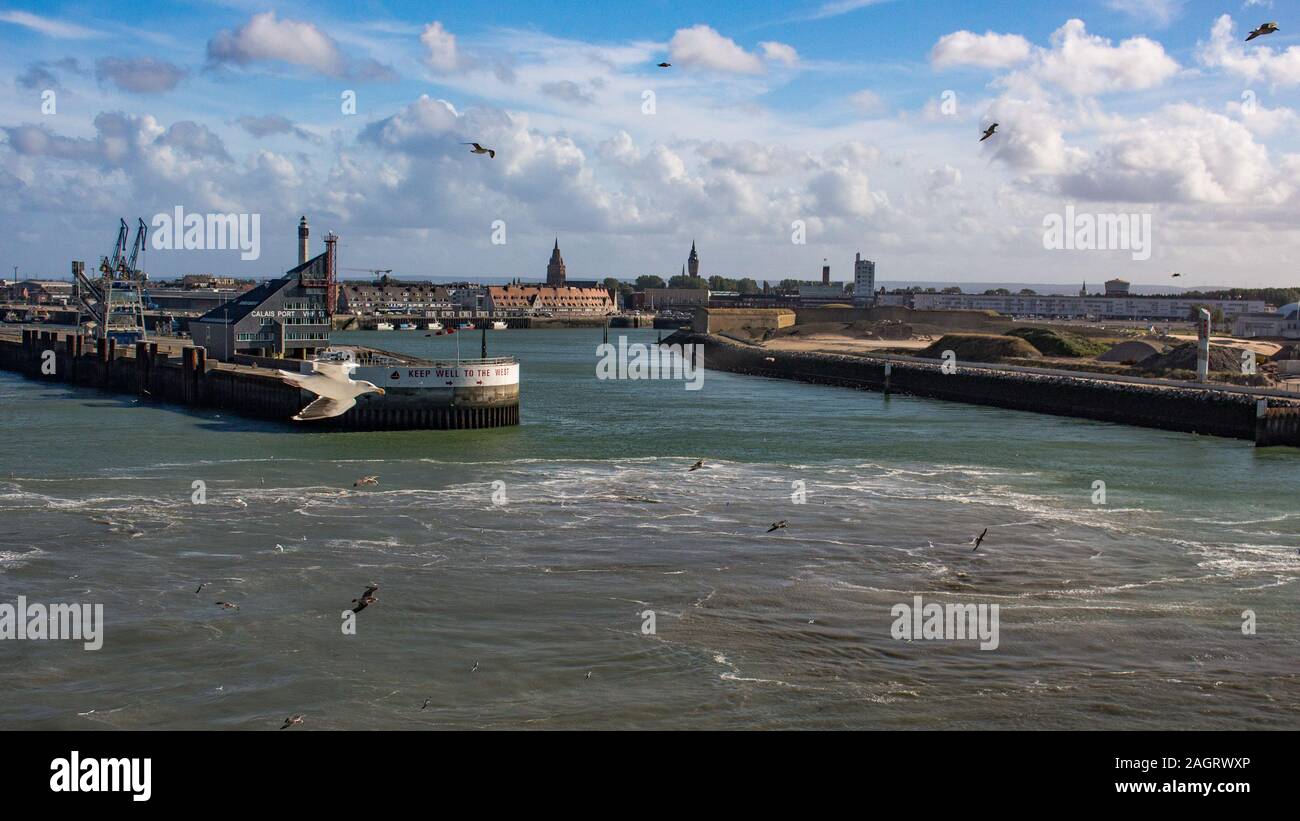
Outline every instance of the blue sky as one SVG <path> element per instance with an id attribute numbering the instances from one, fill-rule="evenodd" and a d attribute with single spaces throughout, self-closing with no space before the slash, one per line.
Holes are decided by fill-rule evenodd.
<path id="1" fill-rule="evenodd" d="M 1296 285 L 1300 253 L 1300 7 L 1291 2 L 1184 0 L 780 2 L 505 2 L 489 3 L 150 3 L 0 3 L 0 206 L 7 226 L 0 265 L 36 275 L 66 272 L 69 258 L 94 259 L 108 250 L 118 219 L 172 212 L 261 214 L 262 256 L 249 262 L 226 250 L 151 250 L 146 264 L 157 276 L 209 270 L 261 277 L 291 266 L 297 216 L 341 234 L 345 268 L 392 268 L 403 276 L 542 276 L 552 238 L 559 236 L 572 277 L 676 273 L 695 238 L 707 273 L 772 279 L 816 276 L 825 257 L 843 280 L 857 251 L 877 261 L 881 279 L 1072 282 L 1114 276 L 1158 285 L 1180 270 L 1183 284 Z M 1065 251 L 1043 248 L 1044 219 L 1069 207 L 1093 214 L 1151 214 L 1154 252 L 1148 261 L 1124 249 Z M 1245 33 L 1271 19 L 1281 30 L 1247 44 Z M 470 155 L 460 141 L 492 146 L 496 159 Z M 1002 131 L 982 144 L 978 135 L 994 120 Z M 505 243 L 492 242 L 496 222 L 505 224 Z M 342 110 L 347 92 L 355 93 L 355 114 Z"/>

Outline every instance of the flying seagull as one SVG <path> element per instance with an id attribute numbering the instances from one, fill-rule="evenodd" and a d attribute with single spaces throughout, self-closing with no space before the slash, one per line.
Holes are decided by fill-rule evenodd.
<path id="1" fill-rule="evenodd" d="M 294 373 L 281 370 L 277 372 L 284 383 L 318 394 L 316 398 L 291 419 L 297 421 L 313 421 L 341 416 L 355 405 L 357 396 L 369 393 L 384 395 L 385 390 L 367 381 L 355 381 L 350 378 L 356 364 L 347 364 L 313 361 L 313 374 Z"/>
<path id="2" fill-rule="evenodd" d="M 770 533 L 777 530 L 787 528 L 788 524 L 787 520 L 780 520 L 780 521 L 773 523 L 770 527 L 767 532 Z"/>
<path id="3" fill-rule="evenodd" d="M 1252 31 L 1246 39 L 1247 43 L 1259 37 L 1274 33 L 1280 30 L 1276 22 L 1270 22 L 1262 25 L 1258 28 Z"/>
<path id="4" fill-rule="evenodd" d="M 218 601 L 214 603 L 223 607 L 223 609 L 234 609 L 239 610 L 239 605 L 234 603 L 223 601 Z"/>
<path id="5" fill-rule="evenodd" d="M 1182 276 L 1182 274 L 1177 272 L 1171 274 L 1171 277 L 1177 278 Z"/>
<path id="6" fill-rule="evenodd" d="M 472 145 L 471 153 L 479 155 L 484 154 L 488 154 L 490 158 L 494 158 L 496 152 L 492 149 L 485 148 L 476 142 L 470 143 L 461 142 L 462 145 Z"/>
<path id="7" fill-rule="evenodd" d="M 993 136 L 1000 124 L 995 122 L 986 129 L 980 140 L 981 143 Z"/>
<path id="8" fill-rule="evenodd" d="M 429 705 L 431 701 L 431 699 L 430 698 L 426 698 L 421 708 L 421 711 L 426 710 Z"/>
<path id="9" fill-rule="evenodd" d="M 702 468 L 704 460 L 701 458 L 696 461 L 688 471 L 689 473 Z"/>
<path id="10" fill-rule="evenodd" d="M 295 725 L 301 725 L 306 717 L 302 714 L 295 714 L 285 719 L 285 722 L 280 729 L 283 730 Z"/>
<path id="11" fill-rule="evenodd" d="M 666 68 L 671 67 L 671 63 L 666 62 L 662 62 L 656 65 L 661 68 Z"/>
<path id="12" fill-rule="evenodd" d="M 988 528 L 985 528 L 981 534 L 973 539 L 972 542 L 974 545 L 973 552 L 979 548 L 986 535 L 988 531 Z"/>
<path id="13" fill-rule="evenodd" d="M 204 582 L 199 585 L 195 592 L 196 595 L 200 593 L 202 589 L 208 585 L 208 583 Z"/>
<path id="14" fill-rule="evenodd" d="M 373 595 L 379 586 L 372 582 L 366 589 L 362 596 L 351 601 L 357 605 L 351 611 L 355 613 L 358 613 L 369 605 L 376 602 L 377 598 Z"/>
<path id="15" fill-rule="evenodd" d="M 372 485 L 379 485 L 379 476 L 369 475 L 361 478 L 354 482 L 353 487 L 367 486 Z"/>
<path id="16" fill-rule="evenodd" d="M 470 672 L 472 672 L 470 673 L 476 672 L 479 667 L 479 663 L 480 662 L 476 661 L 473 667 Z"/>

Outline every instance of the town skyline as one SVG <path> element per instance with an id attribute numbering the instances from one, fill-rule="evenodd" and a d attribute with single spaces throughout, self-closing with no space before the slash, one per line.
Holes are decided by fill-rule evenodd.
<path id="1" fill-rule="evenodd" d="M 318 235 L 335 230 L 345 266 L 397 270 L 405 277 L 512 277 L 536 270 L 535 252 L 558 235 L 581 278 L 678 272 L 692 239 L 700 244 L 704 276 L 817 279 L 825 257 L 837 282 L 850 280 L 854 252 L 878 261 L 881 281 L 1076 283 L 1119 276 L 1140 285 L 1291 286 L 1300 256 L 1300 150 L 1295 127 L 1300 101 L 1300 24 L 1246 44 L 1245 32 L 1283 12 L 1260 2 L 1098 0 L 1088 3 L 984 4 L 896 1 L 661 5 L 587 21 L 571 3 L 540 9 L 509 1 L 493 9 L 373 12 L 361 19 L 345 4 L 169 9 L 133 24 L 126 54 L 117 39 L 126 5 L 111 2 L 92 14 L 60 2 L 0 12 L 10 49 L 0 60 L 0 178 L 8 191 L 5 272 L 44 277 L 66 273 L 68 259 L 96 259 L 110 250 L 115 224 L 182 208 L 195 213 L 259 213 L 265 249 L 256 261 L 225 251 L 149 250 L 144 267 L 158 277 L 206 270 L 244 277 L 276 276 L 288 267 L 297 217 L 308 214 Z M 1151 227 L 1143 260 L 1124 248 L 1056 251 L 1045 247 L 1044 222 L 1073 208 L 1099 216 L 1142 217 Z M 480 142 L 494 154 L 473 155 L 463 142 Z M 1001 129 L 984 143 L 978 137 L 995 120 Z"/>

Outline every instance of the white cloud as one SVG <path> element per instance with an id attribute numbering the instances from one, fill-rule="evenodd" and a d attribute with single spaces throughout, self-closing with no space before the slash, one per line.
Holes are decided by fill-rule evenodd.
<path id="1" fill-rule="evenodd" d="M 669 44 L 671 62 L 684 67 L 693 66 L 717 71 L 747 74 L 758 74 L 764 71 L 762 62 L 757 56 L 745 50 L 731 39 L 724 36 L 709 26 L 703 24 L 677 30 Z"/>
<path id="2" fill-rule="evenodd" d="M 159 93 L 172 90 L 187 76 L 188 71 L 168 62 L 151 58 L 129 59 L 109 57 L 99 59 L 96 63 L 96 74 L 101 81 L 108 80 L 123 90 L 139 93 Z"/>
<path id="3" fill-rule="evenodd" d="M 814 20 L 843 15 L 860 9 L 893 1 L 891 0 L 831 0 L 831 2 L 825 2 L 807 17 L 800 19 L 807 19 Z"/>
<path id="4" fill-rule="evenodd" d="M 960 186 L 962 181 L 962 175 L 959 169 L 945 163 L 941 166 L 929 169 L 926 174 L 927 187 L 931 192 Z"/>
<path id="5" fill-rule="evenodd" d="M 1139 202 L 1170 202 L 1227 204 L 1248 204 L 1258 200 L 1278 202 L 1287 198 L 1300 180 L 1278 178 L 1266 147 L 1257 142 L 1244 125 L 1221 115 L 1185 103 L 1166 107 L 1152 117 L 1120 123 L 1104 136 L 1100 147 L 1081 168 L 1061 180 L 1064 193 L 1096 200 Z"/>
<path id="6" fill-rule="evenodd" d="M 939 69 L 957 66 L 976 66 L 986 68 L 1004 68 L 1023 62 L 1030 56 L 1031 45 L 1024 37 L 1014 34 L 1000 34 L 989 31 L 982 35 L 962 30 L 941 37 L 932 50 L 930 57 L 932 64 Z"/>
<path id="7" fill-rule="evenodd" d="M 1288 108 L 1266 108 L 1256 100 L 1243 102 L 1231 102 L 1225 105 L 1225 109 L 1236 117 L 1252 133 L 1260 136 L 1269 137 L 1287 130 L 1297 130 L 1300 126 L 1300 117 L 1295 110 Z"/>
<path id="8" fill-rule="evenodd" d="M 1106 5 L 1111 9 L 1122 12 L 1142 22 L 1148 22 L 1161 27 L 1169 25 L 1181 12 L 1186 0 L 1106 0 Z"/>
<path id="9" fill-rule="evenodd" d="M 1283 51 L 1277 51 L 1260 43 L 1258 39 L 1248 44 L 1244 42 L 1244 38 L 1234 33 L 1234 22 L 1230 15 L 1225 15 L 1219 17 L 1213 25 L 1209 41 L 1199 43 L 1197 57 L 1200 63 L 1210 68 L 1220 68 L 1247 81 L 1264 81 L 1274 85 L 1286 87 L 1300 85 L 1300 46 L 1292 46 Z"/>
<path id="10" fill-rule="evenodd" d="M 789 45 L 773 41 L 766 41 L 758 43 L 766 59 L 772 62 L 776 62 L 789 67 L 793 67 L 799 64 L 799 57 L 796 50 Z"/>
<path id="11" fill-rule="evenodd" d="M 852 94 L 849 98 L 850 104 L 858 111 L 865 114 L 875 113 L 884 109 L 884 102 L 880 96 L 875 92 L 869 89 L 863 89 Z"/>
<path id="12" fill-rule="evenodd" d="M 426 26 L 420 37 L 420 42 L 428 49 L 424 59 L 428 65 L 438 71 L 449 72 L 457 70 L 461 64 L 456 37 L 444 28 L 440 21 L 434 21 Z"/>
<path id="13" fill-rule="evenodd" d="M 999 130 L 993 138 L 979 144 L 982 149 L 1014 169 L 1032 174 L 1056 175 L 1069 172 L 1086 159 L 1086 152 L 1068 145 L 1064 133 L 1066 124 L 1043 99 L 1020 99 L 1004 97 L 994 103 L 985 119 L 989 122 L 999 122 Z"/>
<path id="14" fill-rule="evenodd" d="M 288 134 L 303 140 L 319 144 L 323 142 L 320 137 L 296 125 L 288 119 L 280 115 L 271 115 L 257 116 L 245 115 L 236 119 L 237 124 L 254 137 L 260 138 L 281 134 Z"/>
<path id="15" fill-rule="evenodd" d="M 312 23 L 285 19 L 277 19 L 275 12 L 265 12 L 253 16 L 247 23 L 235 30 L 221 30 L 208 44 L 208 57 L 215 64 L 233 63 L 243 65 L 261 61 L 279 61 L 312 69 L 327 76 L 342 77 L 346 72 L 345 61 L 336 42 Z"/>
<path id="16" fill-rule="evenodd" d="M 22 26 L 48 36 L 60 39 L 90 39 L 104 36 L 102 32 L 78 25 L 51 19 L 20 11 L 0 12 L 0 21 Z"/>
<path id="17" fill-rule="evenodd" d="M 1032 77 L 1061 88 L 1077 96 L 1088 96 L 1117 91 L 1143 90 L 1160 86 L 1179 71 L 1179 64 L 1168 56 L 1160 44 L 1145 37 L 1131 38 L 1114 47 L 1108 39 L 1089 34 L 1083 20 L 1071 19 L 1051 35 L 1051 49 L 1038 51 L 1030 71 Z"/>

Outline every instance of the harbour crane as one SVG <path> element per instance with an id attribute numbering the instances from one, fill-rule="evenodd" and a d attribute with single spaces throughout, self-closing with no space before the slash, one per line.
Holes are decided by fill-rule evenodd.
<path id="1" fill-rule="evenodd" d="M 137 232 L 129 258 L 124 264 L 124 268 L 119 269 L 121 273 L 136 276 L 142 273 L 137 266 L 137 262 L 140 252 L 145 249 L 148 227 L 142 218 L 138 218 Z"/>
<path id="2" fill-rule="evenodd" d="M 128 258 L 127 249 L 130 228 L 124 219 L 119 219 L 119 229 L 112 255 L 102 257 L 99 269 L 101 276 L 95 279 L 85 277 L 83 261 L 73 261 L 72 270 L 76 284 L 75 293 L 82 308 L 95 324 L 97 336 L 103 341 L 113 337 L 123 344 L 147 338 L 142 284 L 144 277 L 136 266 L 147 235 L 147 225 L 139 218 L 136 239 Z"/>

